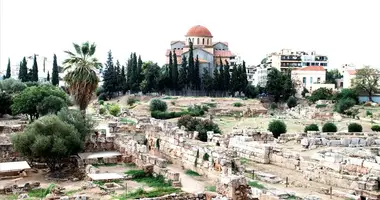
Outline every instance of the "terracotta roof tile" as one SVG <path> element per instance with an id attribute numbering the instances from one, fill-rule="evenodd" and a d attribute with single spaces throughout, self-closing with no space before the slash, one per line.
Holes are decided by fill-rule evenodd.
<path id="1" fill-rule="evenodd" d="M 214 52 L 214 56 L 217 57 L 229 57 L 236 56 L 232 54 L 231 51 L 227 50 L 215 50 Z"/>
<path id="2" fill-rule="evenodd" d="M 197 26 L 193 26 L 187 33 L 186 36 L 205 37 L 212 37 L 212 35 L 210 31 L 205 27 L 200 25 L 195 25 Z"/>
<path id="3" fill-rule="evenodd" d="M 325 71 L 325 70 L 323 66 L 306 66 L 308 67 L 299 68 L 301 69 L 297 69 L 295 70 L 306 71 Z"/>
<path id="4" fill-rule="evenodd" d="M 357 71 L 358 70 L 352 69 L 354 70 L 347 70 L 348 74 L 351 75 L 356 75 Z"/>

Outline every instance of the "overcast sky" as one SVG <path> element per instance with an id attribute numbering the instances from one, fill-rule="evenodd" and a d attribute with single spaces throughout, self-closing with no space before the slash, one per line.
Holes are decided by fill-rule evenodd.
<path id="1" fill-rule="evenodd" d="M 101 61 L 105 61 L 107 51 L 111 49 L 115 58 L 125 63 L 131 52 L 136 52 L 142 56 L 143 60 L 150 60 L 163 64 L 165 60 L 165 52 L 170 46 L 170 40 L 183 40 L 186 33 L 193 25 L 204 25 L 210 30 L 214 37 L 213 41 L 225 41 L 229 43 L 231 51 L 238 54 L 250 65 L 257 64 L 269 53 L 277 51 L 283 48 L 289 48 L 297 50 L 314 50 L 318 53 L 328 55 L 330 60 L 330 67 L 336 67 L 346 63 L 353 63 L 357 65 L 365 64 L 380 67 L 380 0 L 257 0 L 253 1 L 243 0 L 190 0 L 186 1 L 178 0 L 75 0 L 0 0 L 1 25 L 0 30 L 1 44 L 0 59 L 0 71 L 5 70 L 8 56 L 13 64 L 19 63 L 23 56 L 28 56 L 36 53 L 47 57 L 50 64 L 54 53 L 56 53 L 60 62 L 65 58 L 63 51 L 72 49 L 72 42 L 81 43 L 88 40 L 97 44 L 97 55 Z"/>

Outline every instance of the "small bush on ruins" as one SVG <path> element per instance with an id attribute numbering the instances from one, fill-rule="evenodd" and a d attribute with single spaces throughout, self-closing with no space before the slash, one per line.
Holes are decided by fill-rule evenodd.
<path id="1" fill-rule="evenodd" d="M 207 131 L 214 131 L 214 133 L 221 133 L 221 132 L 218 125 L 214 123 L 210 120 L 201 120 L 195 117 L 193 117 L 189 115 L 184 115 L 179 119 L 177 123 L 178 127 L 184 126 L 188 131 L 198 131 L 198 136 L 199 140 L 206 142 L 207 140 Z"/>
<path id="2" fill-rule="evenodd" d="M 100 107 L 99 110 L 99 114 L 102 115 L 106 114 L 107 110 L 105 107 Z"/>
<path id="3" fill-rule="evenodd" d="M 215 103 L 212 102 L 208 103 L 202 103 L 210 107 L 210 108 L 214 108 L 218 105 Z M 211 101 L 215 101 L 213 98 Z"/>
<path id="4" fill-rule="evenodd" d="M 209 161 L 209 157 L 208 153 L 205 153 L 203 156 L 203 161 Z"/>
<path id="5" fill-rule="evenodd" d="M 309 91 L 304 87 L 302 92 L 301 93 L 302 97 L 305 97 L 308 92 L 309 94 Z"/>
<path id="6" fill-rule="evenodd" d="M 151 117 L 155 118 L 156 119 L 169 119 L 181 117 L 181 116 L 189 114 L 187 111 L 175 112 L 166 112 L 156 111 L 152 111 L 151 113 Z"/>
<path id="7" fill-rule="evenodd" d="M 147 176 L 147 174 L 143 171 L 145 170 L 128 170 L 130 171 L 126 171 L 125 174 L 131 176 L 133 178 L 143 178 Z"/>
<path id="8" fill-rule="evenodd" d="M 237 102 L 233 103 L 233 106 L 236 107 L 242 107 L 243 105 L 243 104 L 239 102 Z"/>
<path id="9" fill-rule="evenodd" d="M 128 97 L 127 102 L 128 105 L 131 106 L 138 101 L 136 98 L 132 97 Z"/>
<path id="10" fill-rule="evenodd" d="M 209 110 L 209 106 L 205 105 L 202 106 L 202 110 L 204 110 L 206 112 L 210 111 Z"/>
<path id="11" fill-rule="evenodd" d="M 261 184 L 256 181 L 250 181 L 249 180 L 248 185 L 254 188 L 263 189 L 265 189 L 265 186 Z"/>
<path id="12" fill-rule="evenodd" d="M 346 99 L 349 98 L 355 100 L 355 104 L 359 103 L 358 96 L 358 94 L 356 90 L 354 89 L 342 89 L 342 90 L 334 95 L 333 99 L 336 101 L 338 101 L 342 99 Z"/>
<path id="13" fill-rule="evenodd" d="M 28 125 L 25 129 L 24 132 L 13 135 L 12 142 L 15 150 L 31 161 L 34 160 L 39 160 L 46 163 L 50 170 L 54 171 L 62 168 L 63 160 L 67 159 L 72 155 L 76 154 L 81 151 L 84 145 L 84 141 L 78 131 L 74 126 L 63 121 L 57 116 L 49 115 L 41 118 Z"/>
<path id="14" fill-rule="evenodd" d="M 83 115 L 79 110 L 73 109 L 64 108 L 57 113 L 57 116 L 63 121 L 74 126 L 77 130 L 80 135 L 81 139 L 81 140 L 85 140 L 85 139 L 90 133 L 94 131 L 95 123 L 92 119 L 92 118 L 87 116 L 86 118 L 83 118 Z"/>
<path id="15" fill-rule="evenodd" d="M 282 134 L 287 132 L 287 128 L 285 123 L 282 121 L 278 120 L 274 120 L 270 122 L 268 126 L 268 130 L 272 132 L 274 137 L 277 138 Z"/>
<path id="16" fill-rule="evenodd" d="M 98 101 L 99 105 L 104 105 L 104 100 L 100 100 Z"/>
<path id="17" fill-rule="evenodd" d="M 348 132 L 362 132 L 362 126 L 360 124 L 356 123 L 352 123 L 348 125 Z"/>
<path id="18" fill-rule="evenodd" d="M 196 105 L 196 104 L 192 106 L 187 107 L 189 108 L 187 109 L 191 116 L 203 116 L 205 111 L 203 109 L 200 105 Z"/>
<path id="19" fill-rule="evenodd" d="M 272 103 L 271 105 L 270 103 L 270 109 L 272 109 L 273 110 L 278 108 L 277 104 L 276 103 Z"/>
<path id="20" fill-rule="evenodd" d="M 311 124 L 309 125 L 304 128 L 304 132 L 307 133 L 309 131 L 319 131 L 319 128 L 317 124 Z"/>
<path id="21" fill-rule="evenodd" d="M 106 101 L 107 99 L 107 95 L 105 93 L 101 93 L 98 97 L 99 102 L 101 100 Z"/>
<path id="22" fill-rule="evenodd" d="M 319 100 L 330 100 L 332 96 L 333 96 L 332 91 L 331 89 L 328 89 L 324 87 L 320 88 L 314 91 L 313 92 L 309 98 L 308 99 L 312 102 L 314 103 Z"/>
<path id="23" fill-rule="evenodd" d="M 176 103 L 173 101 L 171 101 L 171 105 L 172 103 L 173 107 Z"/>
<path id="24" fill-rule="evenodd" d="M 185 174 L 189 176 L 202 176 L 200 174 L 192 170 L 189 170 L 189 169 L 185 171 Z"/>
<path id="25" fill-rule="evenodd" d="M 380 125 L 373 125 L 371 128 L 371 130 L 376 132 L 380 132 Z"/>
<path id="26" fill-rule="evenodd" d="M 327 107 L 327 104 L 318 104 L 317 103 L 316 108 L 323 108 Z"/>
<path id="27" fill-rule="evenodd" d="M 144 189 L 140 188 L 132 192 L 128 192 L 127 194 L 123 194 L 117 198 L 120 200 L 135 199 L 146 198 L 150 198 L 162 196 L 170 194 L 182 192 L 180 188 L 166 187 L 162 187 L 160 188 L 156 188 L 152 190 L 146 191 Z"/>
<path id="28" fill-rule="evenodd" d="M 119 105 L 117 104 L 111 104 L 109 107 L 109 113 L 114 116 L 118 116 L 120 114 L 121 110 Z"/>
<path id="29" fill-rule="evenodd" d="M 292 108 L 296 106 L 297 106 L 297 99 L 294 97 L 292 96 L 288 98 L 287 103 L 288 108 Z"/>
<path id="30" fill-rule="evenodd" d="M 335 124 L 331 122 L 328 122 L 324 124 L 322 128 L 322 132 L 337 132 L 337 128 Z"/>
<path id="31" fill-rule="evenodd" d="M 216 186 L 206 186 L 205 189 L 205 191 L 216 192 Z"/>
<path id="32" fill-rule="evenodd" d="M 347 114 L 346 111 L 348 110 L 356 104 L 356 101 L 354 99 L 350 98 L 343 98 L 345 99 L 341 99 L 335 104 L 335 108 L 334 108 L 336 112 L 341 113 Z"/>
<path id="33" fill-rule="evenodd" d="M 373 115 L 373 113 L 371 111 L 367 110 L 366 112 L 366 116 L 368 116 L 372 117 Z"/>
<path id="34" fill-rule="evenodd" d="M 167 106 L 166 102 L 163 101 L 159 99 L 152 99 L 150 103 L 150 111 L 158 111 L 165 112 L 167 110 Z"/>

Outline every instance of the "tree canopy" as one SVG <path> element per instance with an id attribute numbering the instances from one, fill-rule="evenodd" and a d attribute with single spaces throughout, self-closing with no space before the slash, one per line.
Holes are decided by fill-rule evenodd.
<path id="1" fill-rule="evenodd" d="M 380 71 L 377 69 L 372 68 L 368 66 L 363 67 L 365 68 L 359 69 L 357 71 L 356 76 L 354 80 L 354 84 L 356 88 L 360 91 L 365 91 L 368 95 L 369 101 L 372 101 L 372 98 L 373 94 L 379 90 L 379 85 Z"/>

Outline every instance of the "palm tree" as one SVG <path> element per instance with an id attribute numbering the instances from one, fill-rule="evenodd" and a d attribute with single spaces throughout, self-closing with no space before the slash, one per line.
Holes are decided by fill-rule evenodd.
<path id="1" fill-rule="evenodd" d="M 64 71 L 68 71 L 64 78 L 69 87 L 69 91 L 72 96 L 73 94 L 74 100 L 79 107 L 84 116 L 85 115 L 87 107 L 98 85 L 99 79 L 95 71 L 100 68 L 101 64 L 98 60 L 94 55 L 96 48 L 96 44 L 89 44 L 89 42 L 85 42 L 80 47 L 77 43 L 73 43 L 76 53 L 69 51 L 64 51 L 70 56 L 63 62 L 64 66 Z"/>

